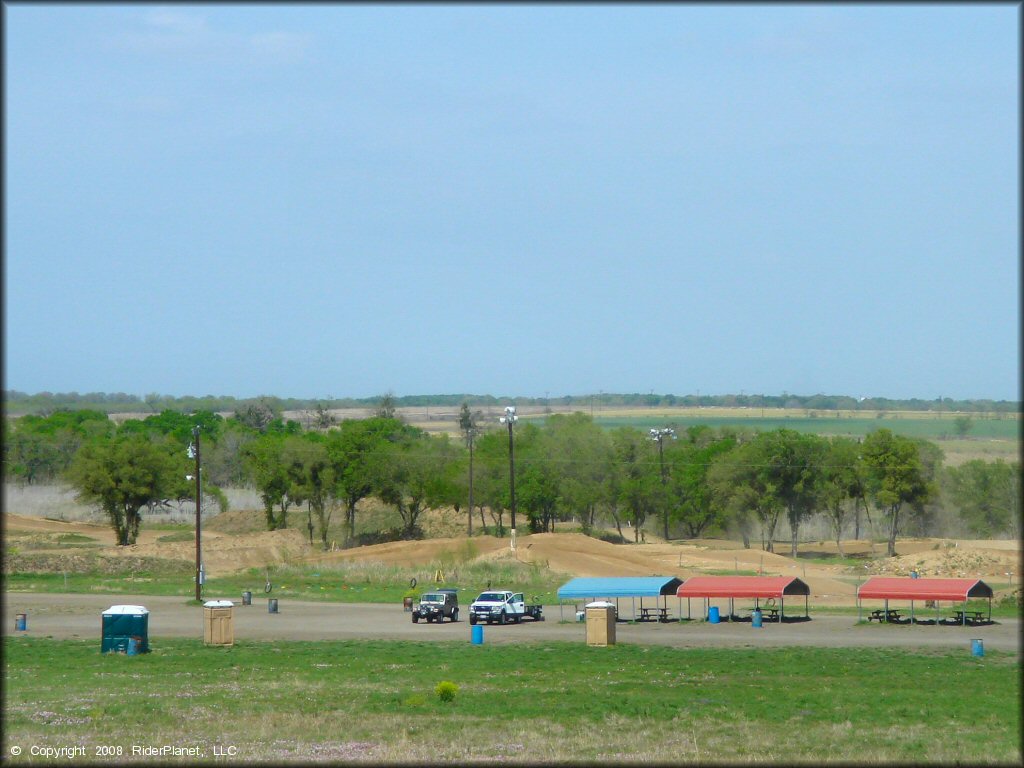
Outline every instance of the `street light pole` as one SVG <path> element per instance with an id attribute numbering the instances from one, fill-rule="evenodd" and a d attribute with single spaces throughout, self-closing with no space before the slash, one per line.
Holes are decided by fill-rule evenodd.
<path id="1" fill-rule="evenodd" d="M 193 442 L 189 452 L 195 460 L 196 508 L 195 541 L 195 557 L 196 561 L 195 586 L 195 599 L 200 602 L 202 598 L 202 589 L 204 578 L 201 556 L 201 480 L 200 437 L 199 426 L 194 426 L 192 431 Z"/>
<path id="2" fill-rule="evenodd" d="M 513 425 L 517 418 L 514 405 L 505 407 L 505 416 L 500 418 L 500 422 L 508 425 L 509 438 L 510 493 L 511 519 L 511 541 L 510 546 L 512 550 L 516 550 L 516 507 L 514 477 L 514 458 Z"/>
<path id="3" fill-rule="evenodd" d="M 666 478 L 663 454 L 663 438 L 670 436 L 673 440 L 677 439 L 673 428 L 666 428 L 658 429 L 652 428 L 650 431 L 650 439 L 657 441 L 659 450 L 660 471 L 662 487 L 666 485 Z M 663 515 L 664 531 L 664 537 L 667 542 L 668 538 L 668 511 L 666 507 Z"/>

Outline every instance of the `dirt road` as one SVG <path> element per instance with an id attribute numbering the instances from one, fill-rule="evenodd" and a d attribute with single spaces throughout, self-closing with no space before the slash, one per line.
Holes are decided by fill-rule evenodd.
<path id="1" fill-rule="evenodd" d="M 765 647 L 780 646 L 953 648 L 969 652 L 974 638 L 983 640 L 984 648 L 1021 654 L 1020 619 L 1003 619 L 989 626 L 857 625 L 855 616 L 816 615 L 809 621 L 778 624 L 767 622 L 759 629 L 746 622 L 710 624 L 698 620 L 685 622 L 616 624 L 618 643 L 664 645 L 679 647 Z M 312 640 L 363 639 L 441 640 L 470 642 L 471 628 L 465 617 L 457 623 L 415 624 L 401 606 L 374 604 L 348 604 L 279 600 L 277 613 L 269 613 L 267 598 L 254 596 L 250 607 L 236 601 L 234 612 L 235 640 Z M 4 635 L 94 639 L 99 649 L 103 611 L 114 604 L 138 604 L 150 610 L 149 635 L 151 645 L 170 637 L 203 637 L 203 608 L 187 605 L 182 597 L 4 593 Z M 483 627 L 484 645 L 542 641 L 586 642 L 585 625 L 574 621 L 574 608 L 567 604 L 560 611 L 557 605 L 545 608 L 547 621 Z M 15 630 L 15 618 L 18 613 L 26 614 L 26 631 Z M 695 601 L 692 616 L 698 616 L 700 608 Z M 622 605 L 623 613 L 630 616 L 628 604 Z M 687 608 L 683 601 L 680 611 L 685 618 Z M 679 606 L 670 605 L 673 614 L 678 615 Z"/>

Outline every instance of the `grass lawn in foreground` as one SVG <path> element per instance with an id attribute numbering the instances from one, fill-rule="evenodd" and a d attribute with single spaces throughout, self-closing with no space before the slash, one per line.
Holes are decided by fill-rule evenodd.
<path id="1" fill-rule="evenodd" d="M 579 762 L 649 760 L 677 763 L 742 762 L 909 762 L 1021 763 L 1020 668 L 1013 654 L 881 649 L 677 649 L 624 644 L 602 649 L 567 643 L 508 645 L 385 641 L 241 642 L 230 648 L 207 646 L 195 639 L 151 639 L 152 653 L 137 656 L 101 655 L 98 642 L 8 636 L 4 641 L 5 757 L 12 747 L 83 745 L 85 760 L 95 760 L 97 747 L 121 748 L 116 762 L 153 762 L 153 755 L 133 755 L 132 746 L 198 748 L 200 757 L 163 755 L 168 762 L 213 761 L 215 748 L 237 762 L 331 760 L 462 762 L 473 758 Z M 453 701 L 442 702 L 434 690 L 444 680 L 459 686 Z"/>

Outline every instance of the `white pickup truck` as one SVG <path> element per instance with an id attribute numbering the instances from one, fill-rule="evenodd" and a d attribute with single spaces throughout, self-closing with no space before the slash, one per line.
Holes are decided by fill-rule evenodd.
<path id="1" fill-rule="evenodd" d="M 542 605 L 529 605 L 525 603 L 524 594 L 501 590 L 490 590 L 480 594 L 476 600 L 471 603 L 469 610 L 469 616 L 470 624 L 474 625 L 480 622 L 505 624 L 510 622 L 518 623 L 525 617 L 529 617 L 536 621 L 544 621 Z"/>

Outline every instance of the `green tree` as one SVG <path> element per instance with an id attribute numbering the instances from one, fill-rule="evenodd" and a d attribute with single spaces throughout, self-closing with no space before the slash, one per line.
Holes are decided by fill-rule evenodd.
<path id="1" fill-rule="evenodd" d="M 570 414 L 557 414 L 548 417 L 539 439 L 538 451 L 541 460 L 548 463 L 552 489 L 557 487 L 557 504 L 566 515 L 579 516 L 587 532 L 594 527 L 600 505 L 606 501 L 603 482 L 611 460 L 611 444 L 608 435 L 586 414 L 578 412 Z M 550 530 L 554 522 L 553 516 L 549 515 L 544 530 Z"/>
<path id="2" fill-rule="evenodd" d="M 962 439 L 965 438 L 973 426 L 973 420 L 970 414 L 963 414 L 954 418 L 954 426 L 958 437 Z"/>
<path id="3" fill-rule="evenodd" d="M 901 515 L 905 507 L 921 510 L 935 494 L 935 485 L 929 480 L 918 442 L 895 434 L 887 429 L 877 429 L 868 434 L 863 443 L 862 454 L 866 468 L 871 498 L 888 520 L 888 556 L 895 556 L 895 541 L 901 527 Z"/>
<path id="4" fill-rule="evenodd" d="M 345 504 L 345 530 L 346 540 L 352 540 L 356 535 L 356 520 L 357 504 L 374 493 L 375 480 L 379 473 L 375 463 L 385 455 L 379 448 L 385 443 L 396 443 L 409 428 L 396 419 L 390 418 L 373 417 L 367 419 L 343 421 L 338 429 L 329 430 L 326 439 L 326 446 L 337 486 L 336 494 Z"/>
<path id="5" fill-rule="evenodd" d="M 944 479 L 953 501 L 959 509 L 961 518 L 972 532 L 980 537 L 992 537 L 1008 533 L 1015 534 L 1020 530 L 1021 465 L 1017 463 L 1008 464 L 1002 460 L 992 462 L 976 459 L 946 470 Z"/>
<path id="6" fill-rule="evenodd" d="M 400 442 L 383 444 L 376 449 L 382 454 L 374 464 L 376 470 L 375 493 L 384 503 L 394 506 L 403 522 L 403 538 L 412 539 L 422 536 L 417 521 L 424 510 L 448 502 L 455 494 L 454 473 L 458 465 L 455 449 L 447 435 L 432 436 L 417 430 L 405 434 Z"/>
<path id="7" fill-rule="evenodd" d="M 724 522 L 726 507 L 721 496 L 714 493 L 707 479 L 708 471 L 717 457 L 732 450 L 737 442 L 731 437 L 716 439 L 707 431 L 689 433 L 686 441 L 669 452 L 666 448 L 672 468 L 670 475 L 669 494 L 670 502 L 676 511 L 675 517 L 682 525 L 687 535 L 692 538 L 700 537 L 709 529 Z"/>
<path id="8" fill-rule="evenodd" d="M 841 542 L 841 534 L 852 504 L 854 513 L 864 496 L 865 488 L 864 468 L 860 455 L 860 444 L 852 438 L 836 436 L 828 440 L 826 457 L 822 465 L 821 503 L 825 510 L 830 522 L 840 556 L 844 555 Z"/>
<path id="9" fill-rule="evenodd" d="M 29 430 L 12 430 L 6 425 L 4 440 L 4 459 L 5 475 L 7 479 L 30 485 L 52 479 L 64 468 L 61 453 L 53 436 Z"/>
<path id="10" fill-rule="evenodd" d="M 760 433 L 749 441 L 738 444 L 735 448 L 717 457 L 708 473 L 708 482 L 713 492 L 740 518 L 750 514 L 759 522 L 762 548 L 770 552 L 774 551 L 773 541 L 779 517 L 785 506 L 778 493 L 778 479 L 774 476 L 772 459 L 774 455 L 773 438 L 767 433 Z"/>
<path id="11" fill-rule="evenodd" d="M 801 523 L 815 511 L 821 494 L 821 466 L 824 454 L 824 443 L 822 438 L 811 434 L 802 434 L 793 430 L 782 428 L 765 433 L 767 450 L 766 457 L 774 494 L 786 509 L 791 532 L 791 556 L 796 558 L 798 551 L 798 534 Z"/>
<path id="12" fill-rule="evenodd" d="M 641 531 L 648 518 L 655 515 L 663 492 L 658 461 L 651 454 L 648 435 L 635 428 L 624 427 L 612 431 L 611 436 L 614 472 L 612 487 L 615 493 L 614 501 L 621 506 L 624 516 L 633 528 L 634 542 L 639 542 Z"/>
<path id="13" fill-rule="evenodd" d="M 249 475 L 259 493 L 264 506 L 267 529 L 272 530 L 287 528 L 287 510 L 297 501 L 294 494 L 292 469 L 289 458 L 285 454 L 285 436 L 281 435 L 267 434 L 247 444 L 244 451 L 244 458 Z"/>
<path id="14" fill-rule="evenodd" d="M 117 544 L 122 546 L 136 543 L 141 520 L 141 509 L 179 495 L 183 492 L 186 456 L 172 440 L 152 441 L 144 436 L 130 433 L 97 439 L 82 446 L 68 470 L 67 479 L 76 490 L 80 501 L 96 505 L 107 515 L 115 533 Z"/>

